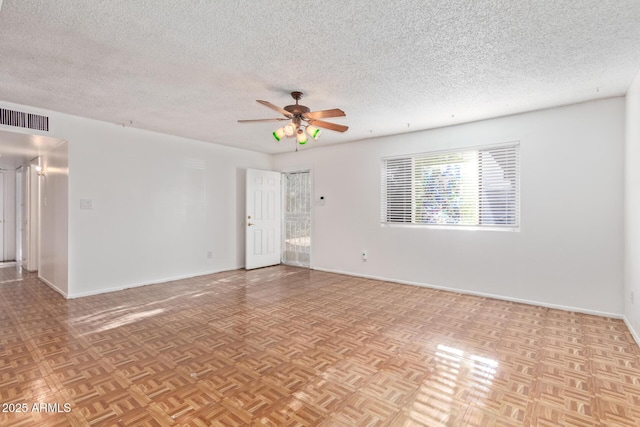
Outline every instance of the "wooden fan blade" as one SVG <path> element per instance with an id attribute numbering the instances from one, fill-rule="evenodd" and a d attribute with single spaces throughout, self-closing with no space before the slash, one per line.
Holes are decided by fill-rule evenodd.
<path id="1" fill-rule="evenodd" d="M 310 119 L 328 118 L 335 117 L 342 117 L 347 115 L 341 109 L 336 108 L 332 109 L 318 111 L 314 111 L 303 114 L 303 117 Z"/>
<path id="2" fill-rule="evenodd" d="M 282 114 L 286 117 L 291 118 L 291 113 L 267 101 L 261 100 L 257 100 L 257 102 Z"/>
<path id="3" fill-rule="evenodd" d="M 240 120 L 236 120 L 241 123 L 252 122 L 266 122 L 279 121 L 283 121 L 290 120 L 287 118 L 273 118 L 269 119 L 254 119 Z"/>
<path id="4" fill-rule="evenodd" d="M 344 132 L 348 130 L 348 126 L 337 124 L 319 120 L 315 120 L 311 119 L 313 120 L 309 120 L 309 123 L 315 126 L 339 132 Z"/>

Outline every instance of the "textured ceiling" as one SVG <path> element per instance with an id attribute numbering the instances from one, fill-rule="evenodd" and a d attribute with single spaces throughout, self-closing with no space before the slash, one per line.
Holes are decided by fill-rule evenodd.
<path id="1" fill-rule="evenodd" d="M 82 0 L 3 0 L 0 12 L 0 99 L 130 126 L 269 153 L 292 151 L 295 146 L 293 138 L 277 143 L 270 136 L 278 123 L 238 124 L 237 119 L 271 118 L 279 115 L 254 101 L 259 98 L 281 106 L 293 103 L 288 93 L 295 89 L 306 93 L 301 103 L 315 110 L 341 107 L 348 117 L 328 120 L 351 126 L 344 135 L 326 130 L 314 146 L 318 146 L 448 125 L 599 98 L 623 95 L 640 66 L 640 0 L 450 1 L 399 0 L 391 2 L 356 0 L 285 1 L 135 0 L 86 1 Z"/>

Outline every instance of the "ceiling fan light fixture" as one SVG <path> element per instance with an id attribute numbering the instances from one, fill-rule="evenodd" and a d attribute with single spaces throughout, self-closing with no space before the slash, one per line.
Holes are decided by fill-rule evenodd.
<path id="1" fill-rule="evenodd" d="M 290 93 L 296 104 L 286 106 L 281 108 L 267 101 L 261 100 L 257 100 L 258 103 L 279 113 L 285 117 L 263 119 L 241 120 L 237 122 L 263 122 L 284 121 L 285 125 L 272 132 L 272 135 L 277 142 L 286 137 L 296 137 L 296 145 L 304 145 L 309 141 L 309 137 L 318 140 L 321 134 L 321 129 L 326 129 L 337 132 L 344 132 L 348 130 L 348 126 L 322 120 L 326 118 L 343 117 L 346 115 L 341 109 L 337 108 L 313 111 L 309 107 L 299 104 L 299 101 L 302 97 L 302 92 L 294 91 Z"/>
<path id="2" fill-rule="evenodd" d="M 308 140 L 306 135 L 304 131 L 302 129 L 298 129 L 297 134 L 297 140 L 300 145 L 302 145 L 306 144 Z"/>
<path id="3" fill-rule="evenodd" d="M 295 123 L 288 123 L 288 124 L 284 126 L 284 133 L 288 136 L 293 136 L 296 131 L 296 127 Z"/>
<path id="4" fill-rule="evenodd" d="M 279 142 L 285 135 L 285 129 L 284 127 L 280 127 L 282 128 L 278 128 L 275 132 L 274 130 L 273 134 L 272 134 L 275 140 Z"/>
<path id="5" fill-rule="evenodd" d="M 313 138 L 316 140 L 319 138 L 321 131 L 319 128 L 312 125 L 308 125 L 306 128 L 307 133 Z"/>

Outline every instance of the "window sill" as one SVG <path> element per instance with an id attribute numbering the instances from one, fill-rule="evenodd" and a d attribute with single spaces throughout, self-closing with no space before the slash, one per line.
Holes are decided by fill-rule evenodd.
<path id="1" fill-rule="evenodd" d="M 425 224 L 398 223 L 381 223 L 381 228 L 389 228 L 430 229 L 445 230 L 478 231 L 520 232 L 520 226 L 478 226 L 456 225 Z"/>

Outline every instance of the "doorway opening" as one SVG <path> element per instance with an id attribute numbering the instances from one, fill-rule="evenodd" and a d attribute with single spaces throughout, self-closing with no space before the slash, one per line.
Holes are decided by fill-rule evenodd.
<path id="1" fill-rule="evenodd" d="M 68 146 L 66 141 L 48 136 L 32 134 L 18 130 L 0 130 L 0 170 L 3 176 L 3 215 L 0 217 L 3 237 L 0 241 L 4 245 L 0 254 L 5 262 L 2 266 L 12 263 L 21 274 L 25 271 L 36 272 L 39 279 L 64 296 L 68 296 L 68 248 L 67 243 L 68 209 Z"/>
<path id="2" fill-rule="evenodd" d="M 282 263 L 295 266 L 310 267 L 311 245 L 311 208 L 312 204 L 311 185 L 311 175 L 309 170 L 304 171 L 288 172 L 282 174 L 283 190 L 283 246 Z"/>

